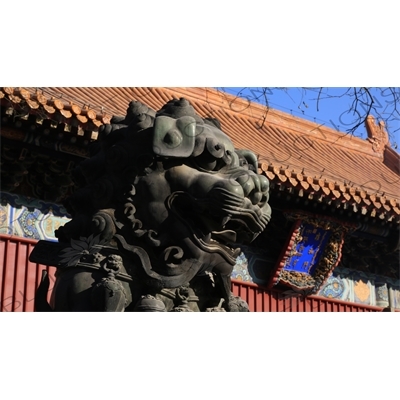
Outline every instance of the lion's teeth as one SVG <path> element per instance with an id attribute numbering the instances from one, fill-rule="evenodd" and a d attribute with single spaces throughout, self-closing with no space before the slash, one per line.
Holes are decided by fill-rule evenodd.
<path id="1" fill-rule="evenodd" d="M 240 248 L 236 248 L 233 252 L 233 256 L 236 257 L 238 257 L 240 255 L 241 251 L 241 250 Z"/>
<path id="2" fill-rule="evenodd" d="M 222 221 L 222 227 L 226 227 L 224 226 L 231 220 L 231 216 L 227 216 L 223 218 Z"/>
<path id="3" fill-rule="evenodd" d="M 211 233 L 208 233 L 204 238 L 204 240 L 206 243 L 210 243 L 211 237 Z"/>

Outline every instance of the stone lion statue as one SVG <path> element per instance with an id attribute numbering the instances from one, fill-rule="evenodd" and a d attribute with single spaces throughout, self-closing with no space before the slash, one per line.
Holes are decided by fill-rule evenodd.
<path id="1" fill-rule="evenodd" d="M 80 311 L 248 311 L 247 303 L 231 294 L 230 276 L 240 251 L 237 243 L 249 243 L 264 230 L 271 217 L 271 210 L 268 203 L 269 185 L 267 178 L 257 173 L 257 158 L 252 151 L 235 149 L 230 139 L 222 132 L 219 121 L 212 119 L 202 119 L 186 99 L 170 100 L 157 112 L 136 101 L 131 101 L 125 117 L 114 117 L 109 124 L 101 127 L 98 141 L 93 144 L 91 157 L 80 164 L 74 172 L 74 178 L 79 188 L 66 205 L 73 219 L 55 232 L 59 243 L 39 242 L 31 256 L 31 260 L 57 266 L 56 280 L 50 305 L 43 299 L 49 279 L 44 279 L 37 293 L 36 306 L 38 310 Z"/>

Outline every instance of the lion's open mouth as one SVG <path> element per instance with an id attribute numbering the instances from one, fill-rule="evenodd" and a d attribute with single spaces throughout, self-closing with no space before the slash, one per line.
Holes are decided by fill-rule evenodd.
<path id="1" fill-rule="evenodd" d="M 253 205 L 250 200 L 230 192 L 226 189 L 222 188 L 216 188 L 209 192 L 206 198 L 200 199 L 196 198 L 185 192 L 174 192 L 167 200 L 167 204 L 171 211 L 191 230 L 194 239 L 202 250 L 209 252 L 217 252 L 223 255 L 227 261 L 234 265 L 237 257 L 241 251 L 236 244 L 239 243 L 249 243 L 255 239 L 259 233 L 263 231 L 268 222 L 267 214 L 257 205 Z"/>

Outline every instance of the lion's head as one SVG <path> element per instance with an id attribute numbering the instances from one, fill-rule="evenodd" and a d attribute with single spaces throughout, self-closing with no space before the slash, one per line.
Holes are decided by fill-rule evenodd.
<path id="1" fill-rule="evenodd" d="M 94 145 L 92 157 L 82 163 L 75 172 L 75 178 L 80 187 L 69 201 L 68 207 L 73 216 L 73 220 L 58 230 L 57 235 L 61 242 L 91 235 L 99 235 L 102 241 L 136 257 L 150 283 L 167 288 L 177 287 L 191 281 L 194 276 L 216 272 L 223 276 L 229 276 L 239 252 L 236 243 L 249 243 L 266 227 L 271 215 L 268 199 L 269 182 L 266 177 L 257 174 L 257 158 L 252 152 L 245 150 L 236 150 L 228 136 L 222 132 L 218 121 L 199 117 L 186 99 L 169 101 L 160 111 L 156 112 L 139 102 L 131 101 L 125 117 L 114 117 L 110 124 L 102 127 L 100 131 L 100 140 Z"/>

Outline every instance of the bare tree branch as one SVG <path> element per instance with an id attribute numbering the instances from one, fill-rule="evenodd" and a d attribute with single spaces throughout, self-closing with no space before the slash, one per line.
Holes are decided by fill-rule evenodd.
<path id="1" fill-rule="evenodd" d="M 396 146 L 396 142 L 394 134 L 400 130 L 400 87 L 378 88 L 362 87 L 344 88 L 339 93 L 336 87 L 334 93 L 330 92 L 330 88 L 325 87 L 313 88 L 309 87 L 297 88 L 302 91 L 296 101 L 287 87 L 273 88 L 264 87 L 262 88 L 240 88 L 235 95 L 263 104 L 266 108 L 266 114 L 261 123 L 260 128 L 264 125 L 267 113 L 271 106 L 275 107 L 273 98 L 273 94 L 279 91 L 285 93 L 290 101 L 296 104 L 302 115 L 311 118 L 312 116 L 308 114 L 312 111 L 309 101 L 315 101 L 315 110 L 320 113 L 322 103 L 329 105 L 329 101 L 340 99 L 344 100 L 347 98 L 349 101 L 348 107 L 337 111 L 337 116 L 342 124 L 349 127 L 344 131 L 351 135 L 360 134 L 359 128 L 364 125 L 369 115 L 373 115 L 378 121 L 383 121 L 389 136 L 389 140 Z M 284 109 L 293 112 L 289 105 L 285 107 L 281 104 L 279 105 Z M 311 92 L 316 94 L 315 98 L 306 97 Z M 329 122 L 339 130 L 340 125 L 336 126 L 331 119 Z M 342 118 L 348 116 L 350 121 L 343 122 Z M 326 121 L 318 120 L 322 123 L 330 124 Z M 318 119 L 313 117 L 315 122 Z M 247 95 L 251 92 L 252 96 Z"/>

